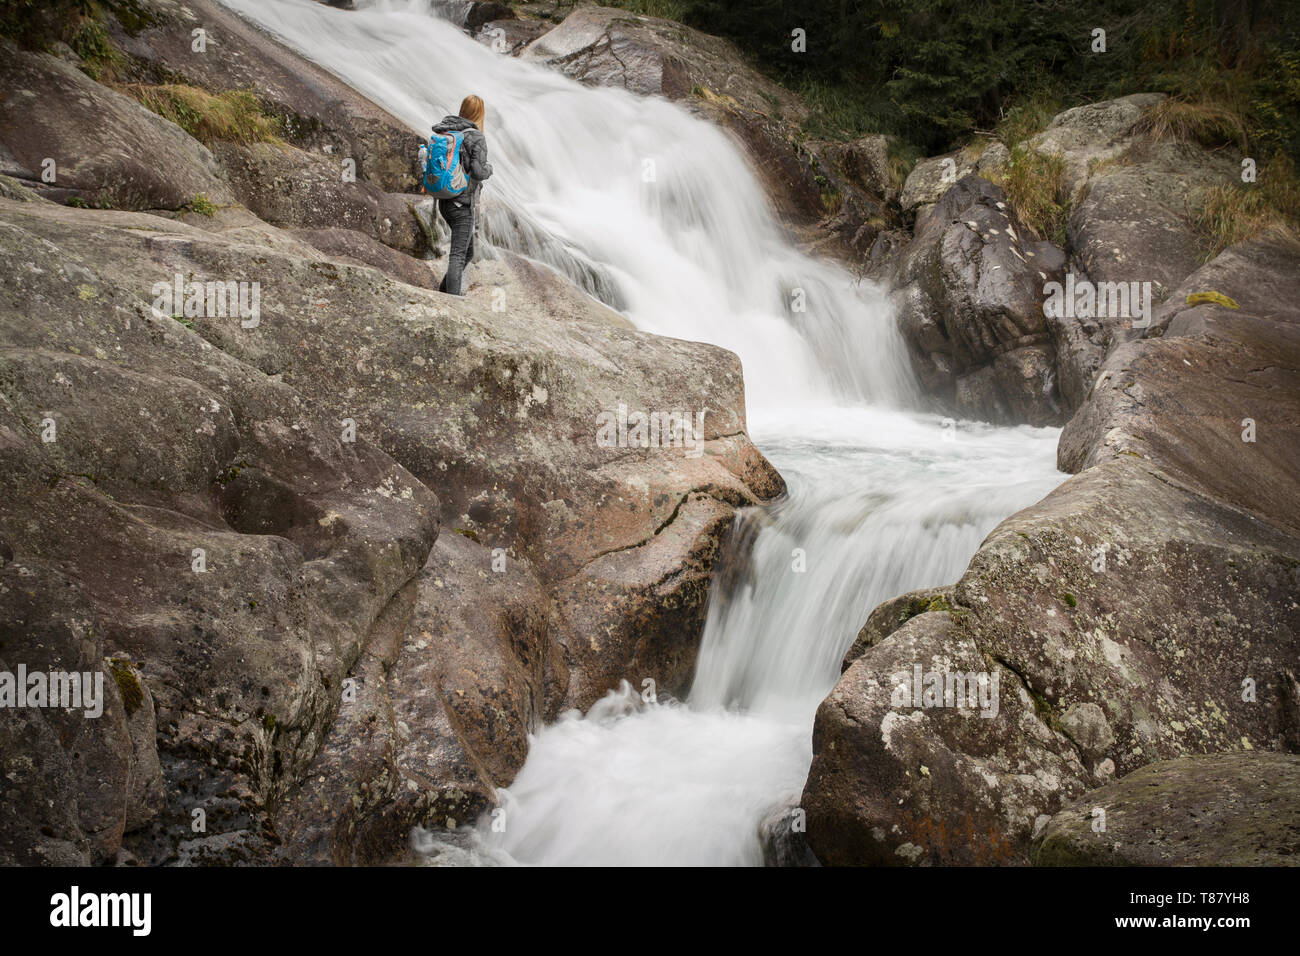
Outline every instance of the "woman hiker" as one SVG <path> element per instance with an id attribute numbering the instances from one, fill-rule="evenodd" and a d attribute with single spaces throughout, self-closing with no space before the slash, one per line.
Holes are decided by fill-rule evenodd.
<path id="1" fill-rule="evenodd" d="M 472 94 L 465 97 L 459 108 L 459 115 L 448 115 L 432 128 L 438 134 L 463 133 L 460 160 L 468 171 L 469 184 L 461 193 L 453 198 L 438 200 L 440 213 L 451 229 L 451 237 L 447 271 L 438 290 L 456 295 L 464 295 L 464 270 L 473 257 L 476 209 L 482 182 L 492 175 L 493 169 L 488 160 L 487 144 L 483 132 L 485 109 L 483 99 Z"/>

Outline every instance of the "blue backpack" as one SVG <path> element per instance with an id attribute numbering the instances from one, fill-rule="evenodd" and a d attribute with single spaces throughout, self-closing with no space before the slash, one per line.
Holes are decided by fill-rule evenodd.
<path id="1" fill-rule="evenodd" d="M 451 199 L 463 194 L 470 183 L 462 162 L 463 130 L 444 133 L 433 133 L 427 145 L 420 148 L 420 160 L 423 172 L 423 183 L 426 193 L 438 199 Z"/>

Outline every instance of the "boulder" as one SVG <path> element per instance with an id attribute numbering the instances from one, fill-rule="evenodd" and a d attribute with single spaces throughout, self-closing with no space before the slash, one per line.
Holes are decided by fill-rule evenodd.
<path id="1" fill-rule="evenodd" d="M 1108 358 L 1099 383 L 1061 436 L 1061 464 L 1079 472 L 1038 504 L 1006 520 L 988 537 L 953 590 L 948 609 L 927 610 L 864 649 L 817 712 L 814 757 L 802 803 L 808 814 L 808 842 L 823 863 L 1028 863 L 1031 839 L 1071 802 L 1152 762 L 1199 754 L 1295 750 L 1300 740 L 1300 688 L 1293 664 L 1299 653 L 1300 483 L 1296 481 L 1300 390 L 1300 314 L 1286 297 L 1266 317 L 1216 305 L 1164 309 L 1162 335 L 1123 343 Z M 920 706 L 894 695 L 917 665 L 924 671 L 975 673 L 999 680 L 999 708 L 992 718 L 969 708 Z M 1254 246 L 1239 249 L 1205 275 L 1226 296 L 1236 284 L 1288 290 L 1297 272 L 1293 250 Z"/>
<path id="2" fill-rule="evenodd" d="M 291 147 L 262 142 L 246 146 L 222 143 L 214 150 L 237 198 L 264 222 L 290 229 L 303 228 L 316 230 L 339 229 L 355 230 L 401 252 L 417 255 L 424 250 L 425 239 L 413 208 L 423 198 L 415 194 L 389 194 L 363 179 L 345 180 L 343 166 L 336 159 Z"/>
<path id="3" fill-rule="evenodd" d="M 491 0 L 432 0 L 431 7 L 435 14 L 472 34 L 490 21 L 508 21 L 515 17 L 514 12 L 508 4 Z"/>
<path id="4" fill-rule="evenodd" d="M 1229 753 L 1153 762 L 1114 782 L 1089 793 L 1051 818 L 1033 844 L 1033 862 L 1042 866 L 1300 866 L 1300 755 L 1276 753 Z"/>
<path id="5" fill-rule="evenodd" d="M 0 171 L 39 193 L 60 201 L 75 198 L 88 205 L 127 209 L 178 210 L 202 195 L 217 205 L 236 201 L 213 154 L 177 126 L 151 112 L 133 100 L 94 81 L 72 65 L 52 55 L 21 51 L 7 41 L 0 41 Z"/>
<path id="6" fill-rule="evenodd" d="M 992 661 L 970 637 L 958 631 L 949 612 L 925 612 L 909 620 L 888 639 L 872 647 L 851 666 L 818 710 L 813 737 L 814 758 L 801 803 L 808 815 L 808 843 L 823 865 L 1002 865 L 1022 862 L 1029 829 L 1046 802 L 1083 790 L 1077 779 L 1087 773 L 1070 745 L 1038 718 L 1030 692 L 1007 667 Z M 900 705 L 900 691 L 910 694 L 918 666 L 923 672 L 989 674 L 988 710 L 951 706 L 928 709 Z"/>
<path id="7" fill-rule="evenodd" d="M 817 221 L 822 237 L 812 247 L 834 255 L 837 246 L 852 263 L 867 258 L 881 233 L 899 223 L 889 204 L 897 195 L 891 179 L 887 137 L 880 135 L 870 135 L 847 142 L 839 142 L 804 139 L 800 145 L 807 158 L 807 167 L 799 172 L 805 177 L 811 174 L 814 184 L 821 187 L 823 217 Z M 786 218 L 797 218 L 796 210 Z"/>
<path id="8" fill-rule="evenodd" d="M 375 157 L 406 154 L 390 122 L 334 80 L 207 0 L 184 7 L 144 0 L 141 22 L 113 34 L 138 69 L 216 90 L 252 87 L 284 119 L 290 145 L 221 146 L 213 169 L 235 182 L 211 216 L 173 210 L 167 217 L 55 207 L 6 177 L 0 202 L 6 297 L 0 300 L 0 454 L 6 457 L 0 520 L 0 574 L 23 583 L 0 588 L 0 663 L 72 662 L 112 674 L 102 719 L 84 729 L 45 713 L 0 726 L 9 794 L 0 859 L 16 862 L 373 863 L 403 860 L 412 827 L 459 826 L 487 807 L 524 761 L 530 733 L 564 707 L 585 707 L 623 679 L 652 675 L 665 693 L 680 689 L 691 669 L 711 571 L 735 510 L 781 494 L 784 483 L 745 435 L 743 382 L 737 357 L 718 348 L 643 334 L 549 269 L 511 255 L 474 263 L 469 297 L 449 297 L 390 278 L 410 271 L 390 246 L 419 249 L 388 210 L 401 177 L 383 173 Z M 601 424 L 626 412 L 677 416 L 663 446 Z M 177 282 L 211 283 L 203 310 L 159 293 Z M 200 24 L 223 55 L 189 57 L 189 29 Z M 257 312 L 233 314 L 233 301 L 255 288 Z M 357 157 L 359 182 L 343 184 L 338 163 Z M 132 105 L 134 122 L 173 127 Z M 254 213 L 297 228 L 290 234 Z"/>
<path id="9" fill-rule="evenodd" d="M 501 309 L 511 302 L 529 302 L 538 317 L 566 323 L 576 320 L 595 321 L 626 329 L 635 328 L 627 318 L 586 293 L 558 271 L 542 263 L 522 257 L 507 250 L 500 250 L 498 259 L 474 259 L 468 271 L 469 282 L 465 297 L 490 309 Z"/>
<path id="10" fill-rule="evenodd" d="M 153 285 L 176 271 L 160 261 L 168 244 L 209 239 L 205 233 L 159 218 L 3 201 L 7 294 L 0 306 L 6 440 L 0 538 L 32 601 L 60 601 L 43 614 L 51 633 L 75 636 L 82 655 L 108 661 L 110 706 L 83 746 L 66 730 L 61 739 L 99 769 L 48 781 L 80 815 L 5 850 L 9 859 L 112 860 L 126 835 L 141 860 L 231 861 L 265 858 L 264 807 L 291 789 L 310 761 L 338 706 L 341 681 L 389 597 L 419 571 L 436 533 L 438 503 L 432 493 L 370 442 L 342 442 L 337 426 L 306 414 L 292 390 L 216 348 L 154 303 Z M 3 601 L 5 663 L 45 669 L 68 657 L 30 628 L 11 588 Z M 56 759 L 60 746 L 29 736 L 5 757 L 40 763 Z M 156 758 L 149 749 L 152 698 L 168 804 L 156 820 Z M 203 811 L 207 832 L 191 830 L 195 810 Z M 35 803 L 22 802 L 19 812 L 43 815 Z"/>
<path id="11" fill-rule="evenodd" d="M 1295 676 L 1282 661 L 1294 660 L 1300 609 L 1292 599 L 1300 540 L 1220 504 L 1168 485 L 1169 476 L 1132 459 L 1119 459 L 1083 472 L 1035 506 L 1004 522 L 983 545 L 955 589 L 952 611 L 923 612 L 861 655 L 819 709 L 814 730 L 814 758 L 801 803 L 808 813 L 809 842 L 822 863 L 1024 863 L 1035 828 L 1074 798 L 1154 759 L 1231 749 L 1281 750 L 1295 738 Z M 997 680 L 1000 696 L 995 715 L 953 707 L 925 708 L 895 697 L 917 667 L 927 672 L 974 674 Z M 1242 701 L 1242 685 L 1248 677 L 1258 689 L 1256 700 Z"/>
<path id="12" fill-rule="evenodd" d="M 1063 162 L 1065 192 L 1074 196 L 1092 174 L 1094 167 L 1119 157 L 1135 141 L 1134 126 L 1147 110 L 1165 99 L 1164 93 L 1140 93 L 1072 108 L 1054 116 L 1045 130 L 1028 139 L 1029 148 L 1046 155 L 1059 156 Z"/>
<path id="13" fill-rule="evenodd" d="M 1163 94 L 1139 94 L 1074 108 L 1056 116 L 1046 130 L 1028 140 L 1029 149 L 1062 158 L 1065 192 L 1071 205 L 1066 234 L 1074 277 L 1094 283 L 1150 283 L 1153 301 L 1159 302 L 1204 261 L 1203 242 L 1191 223 L 1202 190 L 1235 182 L 1240 171 L 1235 159 L 1191 143 L 1154 141 L 1140 126 L 1145 113 L 1164 99 Z M 1106 353 L 1132 329 L 1131 315 L 1099 315 L 1080 317 L 1048 317 L 1058 358 L 1060 388 L 1068 406 L 1075 409 L 1086 398 Z"/>
<path id="14" fill-rule="evenodd" d="M 7 865 L 85 865 L 113 860 L 127 827 L 141 826 L 158 808 L 150 766 L 158 761 L 150 740 L 137 740 L 108 660 L 104 660 L 104 633 L 83 593 L 56 568 L 32 561 L 22 543 L 14 539 L 12 526 L 0 526 L 0 665 L 0 674 L 22 694 L 29 686 L 23 675 L 43 674 L 47 681 L 73 673 L 89 695 L 56 700 L 8 701 L 0 714 L 0 764 L 5 780 L 5 799 L 0 802 L 0 860 Z M 24 451 L 23 441 L 10 420 L 3 423 L 5 468 Z"/>
<path id="15" fill-rule="evenodd" d="M 408 835 L 417 826 L 435 825 L 450 829 L 469 823 L 495 802 L 495 789 L 509 784 L 527 756 L 528 735 L 553 716 L 568 679 L 554 634 L 553 608 L 544 590 L 522 562 L 501 560 L 462 532 L 441 534 L 419 579 L 397 598 L 388 615 L 390 626 L 377 631 L 354 672 L 353 697 L 344 701 L 338 718 L 294 800 L 280 812 L 277 827 L 284 840 L 278 854 L 280 862 L 349 865 L 381 864 L 403 858 Z"/>
<path id="16" fill-rule="evenodd" d="M 1070 214 L 1066 237 L 1078 263 L 1092 281 L 1150 281 L 1161 299 L 1204 261 L 1202 245 L 1190 223 L 1195 193 L 1208 187 L 1232 184 L 1240 171 L 1234 160 L 1196 146 L 1171 143 L 1145 143 L 1128 149 L 1123 160 L 1098 171 L 1086 179 Z"/>
<path id="17" fill-rule="evenodd" d="M 517 56 L 530 44 L 552 28 L 553 24 L 541 19 L 527 19 L 511 18 L 490 20 L 483 23 L 474 35 L 477 40 L 501 54 Z"/>
<path id="18" fill-rule="evenodd" d="M 44 451 L 60 460 L 58 494 L 90 496 L 54 504 L 71 523 L 49 539 L 27 529 L 26 503 L 50 497 L 19 488 L 5 529 L 48 564 L 72 533 L 96 542 L 77 569 L 118 568 L 83 585 L 99 618 L 115 613 L 101 656 L 130 657 L 154 694 L 169 802 L 159 818 L 128 837 L 132 854 L 150 862 L 224 863 L 266 860 L 373 862 L 394 857 L 410 826 L 466 822 L 512 779 L 526 752 L 527 734 L 561 707 L 588 705 L 625 677 L 652 676 L 667 693 L 682 687 L 691 670 L 712 566 L 735 509 L 781 493 L 782 481 L 746 438 L 739 360 L 723 350 L 627 330 L 585 295 L 561 295 L 559 277 L 513 258 L 499 261 L 515 279 L 502 300 L 446 297 L 323 256 L 270 226 L 246 227 L 237 240 L 170 220 L 5 200 L 0 218 L 29 263 L 52 278 L 18 282 L 9 308 L 22 353 L 10 350 L 9 392 L 27 431 L 49 416 L 59 424 L 59 442 Z M 156 309 L 155 282 L 257 281 L 261 294 L 257 323 Z M 690 448 L 601 443 L 599 416 L 619 408 L 705 416 Z M 98 325 L 21 326 L 32 301 L 60 316 L 109 315 Z M 86 414 L 148 424 L 109 445 Z M 426 565 L 440 511 L 457 533 Z M 209 834 L 176 839 L 194 809 L 205 810 Z M 122 781 L 129 776 L 130 735 L 124 731 L 116 748 Z M 324 814 L 342 792 L 356 794 L 355 812 Z M 84 831 L 66 839 L 82 857 L 93 850 Z M 188 572 L 195 547 L 204 549 L 209 572 Z M 345 677 L 375 690 L 348 701 Z M 116 515 L 96 494 L 140 511 Z M 131 568 L 136 590 L 121 589 L 122 567 Z M 548 292 L 550 307 L 529 300 L 534 289 Z M 111 828 L 95 853 L 115 850 Z M 418 479 L 380 449 L 419 469 Z"/>
<path id="19" fill-rule="evenodd" d="M 1060 276 L 1047 270 L 1061 264 L 1059 252 L 1032 239 L 1006 202 L 1000 189 L 981 177 L 969 176 L 947 191 L 936 205 L 919 219 L 914 240 L 902 254 L 895 273 L 900 324 L 916 371 L 924 385 L 959 415 L 1002 423 L 1055 424 L 1064 418 L 1055 379 L 1055 356 L 1043 309 L 1045 283 Z"/>
<path id="20" fill-rule="evenodd" d="M 1284 244 L 1258 241 L 1232 248 L 1187 280 L 1158 312 L 1151 331 L 1161 336 L 1130 341 L 1115 348 L 1106 360 L 1088 402 L 1065 427 L 1058 450 L 1058 464 L 1068 471 L 1079 471 L 1122 455 L 1157 462 L 1183 485 L 1255 515 L 1268 524 L 1300 531 L 1295 504 L 1295 475 L 1300 472 L 1300 448 L 1291 438 L 1300 419 L 1300 382 L 1294 359 L 1300 352 L 1300 309 L 1295 298 L 1300 255 Z M 1213 304 L 1187 305 L 1187 295 L 1210 290 L 1250 304 L 1260 313 Z"/>
<path id="21" fill-rule="evenodd" d="M 946 587 L 918 589 L 890 599 L 877 606 L 871 613 L 841 662 L 841 674 L 870 648 L 889 636 L 910 619 L 922 613 L 949 609 L 952 601 L 952 587 Z"/>
<path id="22" fill-rule="evenodd" d="M 586 5 L 575 8 L 561 23 L 528 45 L 521 58 L 544 63 L 590 85 L 617 86 L 642 95 L 659 95 L 673 100 L 691 97 L 693 88 L 706 88 L 716 97 L 727 97 L 746 111 L 767 112 L 779 107 L 789 116 L 803 115 L 798 98 L 749 67 L 732 44 L 668 20 L 636 15 L 620 9 Z"/>
<path id="23" fill-rule="evenodd" d="M 933 206 L 959 180 L 969 175 L 978 175 L 989 179 L 989 174 L 1007 160 L 1006 146 L 992 141 L 976 156 L 966 149 L 917 161 L 907 176 L 898 200 L 903 213 L 914 213 L 919 217 Z"/>

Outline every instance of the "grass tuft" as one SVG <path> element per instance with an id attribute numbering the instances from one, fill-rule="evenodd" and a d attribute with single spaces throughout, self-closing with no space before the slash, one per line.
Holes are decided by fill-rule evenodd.
<path id="1" fill-rule="evenodd" d="M 191 211 L 200 215 L 210 218 L 214 217 L 217 211 L 216 206 L 205 194 L 201 193 L 195 195 L 194 199 L 188 204 Z"/>
<path id="2" fill-rule="evenodd" d="M 257 96 L 252 91 L 234 90 L 213 94 L 194 86 L 173 83 L 160 85 L 128 84 L 120 86 L 120 90 L 136 99 L 152 111 L 175 123 L 206 146 L 223 141 L 245 144 L 260 142 L 281 143 L 282 124 L 279 119 L 266 115 Z"/>
<path id="3" fill-rule="evenodd" d="M 1245 149 L 1247 144 L 1246 120 L 1233 108 L 1212 102 L 1194 102 L 1170 97 L 1148 108 L 1132 127 L 1132 133 L 1144 135 L 1157 142 L 1195 143 L 1208 147 L 1235 145 Z"/>
<path id="4" fill-rule="evenodd" d="M 1060 98 L 1052 93 L 1043 91 L 1023 98 L 1006 111 L 995 130 L 996 138 L 1012 150 L 1026 140 L 1047 128 L 1054 116 L 1066 108 Z"/>
<path id="5" fill-rule="evenodd" d="M 1032 149 L 1028 145 L 1022 144 L 1013 148 L 1005 166 L 996 176 L 997 184 L 1002 187 L 1023 223 L 1042 237 L 1064 247 L 1070 200 L 1065 194 L 1063 158 L 1057 155 L 1044 155 Z"/>

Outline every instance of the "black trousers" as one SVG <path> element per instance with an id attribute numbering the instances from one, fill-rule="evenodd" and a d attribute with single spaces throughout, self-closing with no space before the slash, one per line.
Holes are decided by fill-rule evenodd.
<path id="1" fill-rule="evenodd" d="M 461 203 L 454 200 L 439 200 L 439 210 L 451 229 L 451 236 L 447 271 L 438 290 L 456 295 L 464 295 L 464 270 L 474 255 L 474 209 L 472 203 Z"/>

